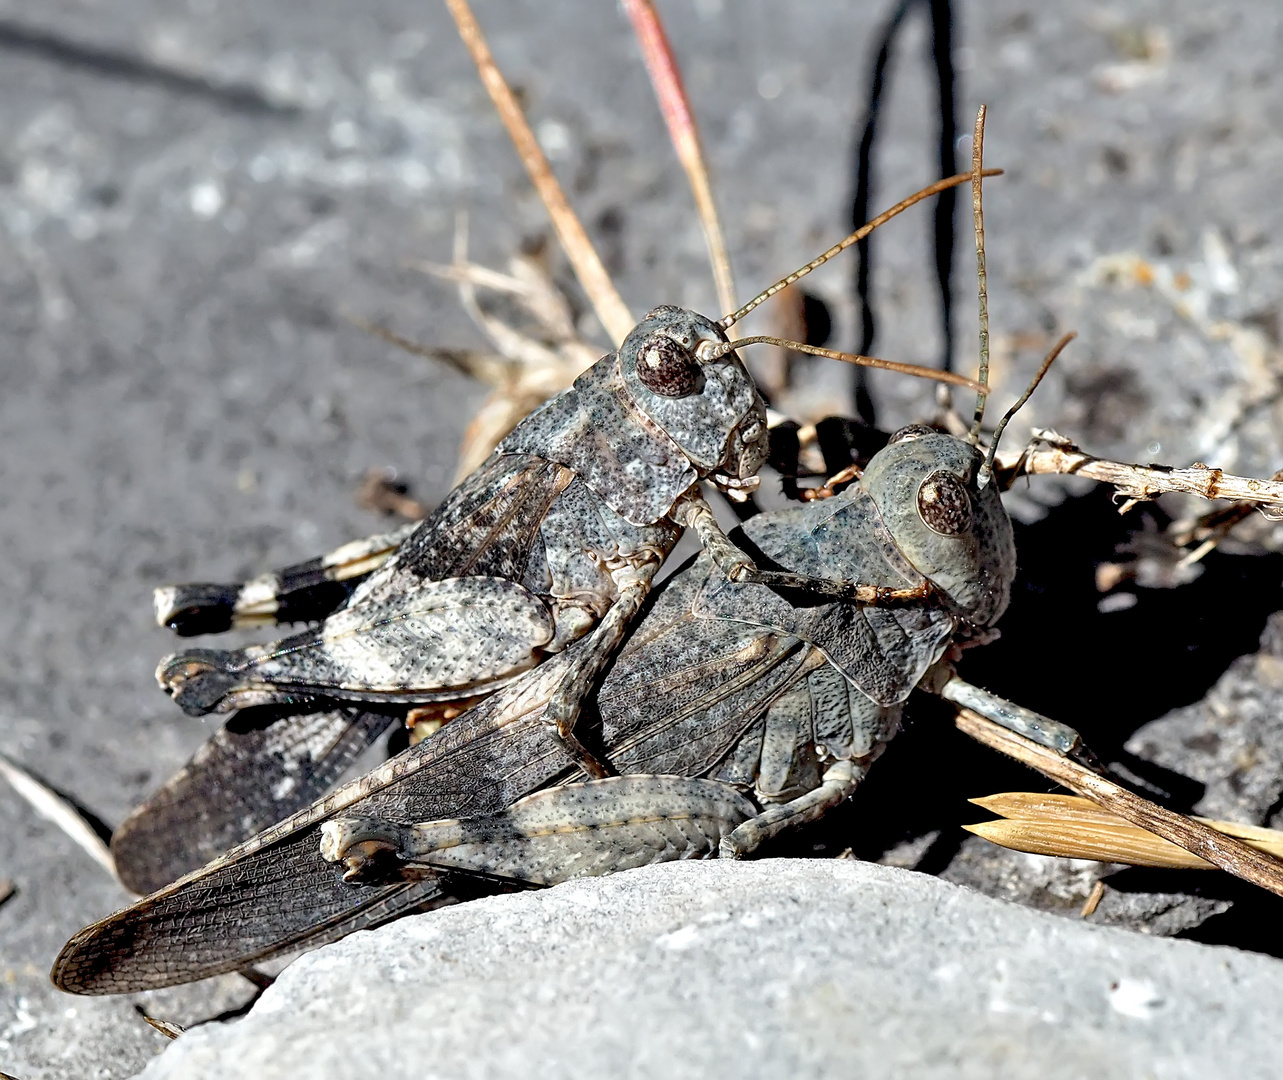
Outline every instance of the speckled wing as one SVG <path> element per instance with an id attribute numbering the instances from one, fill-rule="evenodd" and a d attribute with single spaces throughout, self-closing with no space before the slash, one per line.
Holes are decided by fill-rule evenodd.
<path id="1" fill-rule="evenodd" d="M 280 710 L 248 709 L 234 715 L 176 775 L 127 817 L 112 836 L 111 848 L 122 884 L 140 894 L 154 891 L 214 859 L 250 837 L 307 806 L 323 795 L 392 722 L 393 717 L 353 707 L 303 715 L 281 715 Z"/>
<path id="2" fill-rule="evenodd" d="M 57 986 L 72 992 L 94 994 L 133 992 L 205 978 L 344 936 L 349 933 L 455 897 L 437 880 L 380 884 L 345 884 L 335 867 L 320 857 L 320 826 L 337 814 L 361 814 L 404 823 L 493 813 L 570 771 L 570 759 L 554 733 L 542 720 L 542 710 L 575 657 L 574 645 L 424 741 L 191 874 L 78 933 L 63 948 L 51 974 Z"/>
<path id="3" fill-rule="evenodd" d="M 814 644 L 847 678 L 879 705 L 888 706 L 904 701 L 930 665 L 940 658 L 956 626 L 956 619 L 946 610 L 923 603 L 881 606 L 851 602 L 817 602 L 754 584 L 733 584 L 715 572 L 709 573 L 691 607 L 698 616 L 770 628 Z M 777 514 L 761 515 L 745 524 L 746 551 L 759 552 L 782 569 L 843 581 L 894 588 L 916 587 L 924 580 L 895 546 L 871 498 L 854 488 L 847 494 Z"/>
<path id="4" fill-rule="evenodd" d="M 570 468 L 617 513 L 634 525 L 654 524 L 669 513 L 678 497 L 698 481 L 699 475 L 679 446 L 635 406 L 624 384 L 615 354 L 609 354 L 578 377 L 572 388 L 548 402 L 514 429 L 499 445 L 499 454 L 535 454 Z"/>
<path id="5" fill-rule="evenodd" d="M 392 561 L 372 579 L 360 595 L 383 595 L 420 581 L 472 575 L 522 579 L 532 546 L 552 502 L 575 479 L 571 469 L 536 453 L 496 453 L 457 486 L 404 543 Z"/>

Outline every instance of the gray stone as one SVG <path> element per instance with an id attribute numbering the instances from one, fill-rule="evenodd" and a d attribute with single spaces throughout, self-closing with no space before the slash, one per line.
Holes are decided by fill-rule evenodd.
<path id="1" fill-rule="evenodd" d="M 672 864 L 559 886 L 546 892 L 505 895 L 401 921 L 312 953 L 288 968 L 243 1020 L 187 1031 L 141 1074 L 147 1080 L 221 1080 L 332 1076 L 350 1080 L 440 1077 L 786 1077 L 1006 1078 L 1265 1077 L 1277 1074 L 1268 1036 L 1283 1019 L 1283 963 L 1233 950 L 1146 937 L 1028 911 L 913 872 L 846 860 Z"/>
<path id="2" fill-rule="evenodd" d="M 1283 792 L 1283 612 L 1271 616 L 1257 653 L 1237 659 L 1200 702 L 1174 711 L 1136 731 L 1128 743 L 1129 751 L 1206 784 L 1205 794 L 1194 810 L 1205 816 L 1276 827 L 1283 823 L 1278 804 Z"/>

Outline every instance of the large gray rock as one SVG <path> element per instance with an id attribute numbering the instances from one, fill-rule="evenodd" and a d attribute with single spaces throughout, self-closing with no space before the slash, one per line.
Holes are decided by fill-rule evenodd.
<path id="1" fill-rule="evenodd" d="M 1066 1078 L 1276 1076 L 1274 1053 L 1264 1042 L 1283 1020 L 1283 964 L 1259 956 L 1083 924 L 996 901 L 924 875 L 849 860 L 772 862 L 672 864 L 564 885 L 546 892 L 512 894 L 408 919 L 312 953 L 288 969 L 242 1021 L 207 1026 L 185 1033 L 142 1074 L 147 1080 L 318 1077 L 382 1080 L 430 1077 L 782 1077 L 837 1076 Z"/>

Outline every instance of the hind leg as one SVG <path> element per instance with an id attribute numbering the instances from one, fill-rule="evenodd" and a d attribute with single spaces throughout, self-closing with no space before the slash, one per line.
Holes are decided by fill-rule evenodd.
<path id="1" fill-rule="evenodd" d="M 401 825 L 376 818 L 338 817 L 322 826 L 321 851 L 323 859 L 344 865 L 344 880 L 355 881 L 416 869 L 452 869 L 546 885 L 582 876 L 597 876 L 659 862 L 713 857 L 726 836 L 755 812 L 754 806 L 730 784 L 686 777 L 633 774 L 548 789 L 532 794 L 493 815 Z"/>
<path id="2" fill-rule="evenodd" d="M 155 589 L 154 604 L 157 623 L 183 636 L 217 633 L 240 628 L 320 620 L 343 604 L 357 583 L 384 563 L 413 531 L 417 523 L 409 523 L 397 529 L 345 544 L 322 556 L 239 583 L 190 583 Z"/>

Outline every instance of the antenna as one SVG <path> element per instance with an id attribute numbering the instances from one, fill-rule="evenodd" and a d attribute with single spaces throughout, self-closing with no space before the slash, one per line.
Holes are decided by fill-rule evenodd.
<path id="1" fill-rule="evenodd" d="M 978 485 L 985 487 L 992 475 L 994 461 L 999 443 L 1007 425 L 1014 415 L 1028 400 L 1062 350 L 1077 336 L 1077 332 L 1070 332 L 1063 336 L 1046 356 L 1038 371 L 1022 395 L 1006 412 L 995 430 L 992 441 L 981 467 Z"/>
<path id="2" fill-rule="evenodd" d="M 983 159 L 983 143 L 987 107 L 982 104 L 977 113 L 973 137 L 971 177 L 972 181 L 973 217 L 976 252 L 979 317 L 979 381 L 984 389 L 978 391 L 973 424 L 967 439 L 973 446 L 978 444 L 988 390 L 990 351 L 986 261 L 985 257 L 982 195 Z"/>
<path id="3" fill-rule="evenodd" d="M 808 274 L 847 248 L 857 243 L 875 229 L 915 204 L 940 192 L 967 182 L 973 179 L 972 173 L 957 175 L 940 180 L 901 201 L 848 236 L 815 259 L 762 292 L 736 311 L 718 321 L 723 330 L 728 329 L 769 298 Z M 983 171 L 984 176 L 1002 176 L 1002 169 L 992 169 Z"/>
<path id="4" fill-rule="evenodd" d="M 861 366 L 882 369 L 963 387 L 981 392 L 983 388 L 980 383 L 955 373 L 908 363 L 884 360 L 879 358 L 841 352 L 790 340 L 767 335 L 760 335 L 717 344 L 704 343 L 698 348 L 696 355 L 700 362 L 706 363 L 711 362 L 743 346 L 755 344 L 770 344 L 813 355 L 839 360 Z"/>

